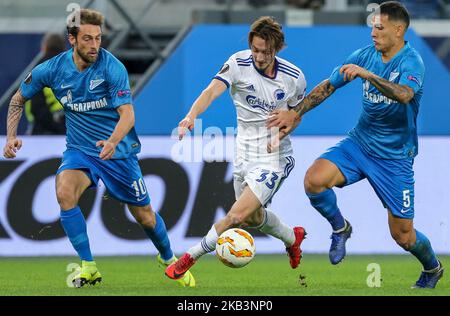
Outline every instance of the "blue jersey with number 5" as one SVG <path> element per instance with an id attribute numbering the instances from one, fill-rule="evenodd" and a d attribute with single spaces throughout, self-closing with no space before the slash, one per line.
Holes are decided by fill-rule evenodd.
<path id="1" fill-rule="evenodd" d="M 349 132 L 349 136 L 370 154 L 376 157 L 387 159 L 397 159 L 412 158 L 416 156 L 418 152 L 417 125 L 417 118 L 420 100 L 423 93 L 423 84 L 425 68 L 421 57 L 417 51 L 410 47 L 406 41 L 404 47 L 387 63 L 383 62 L 381 54 L 371 45 L 356 51 L 348 57 L 344 64 L 355 64 L 393 83 L 410 87 L 414 92 L 414 96 L 408 104 L 402 104 L 385 96 L 367 80 L 363 80 L 362 98 L 363 102 L 363 109 L 356 127 Z M 333 71 L 329 81 L 336 89 L 348 83 L 343 81 L 343 75 L 339 73 L 340 66 Z"/>

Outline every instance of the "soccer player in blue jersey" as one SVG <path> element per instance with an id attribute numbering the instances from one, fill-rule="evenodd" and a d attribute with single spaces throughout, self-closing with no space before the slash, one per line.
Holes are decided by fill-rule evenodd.
<path id="1" fill-rule="evenodd" d="M 7 142 L 4 148 L 4 158 L 14 158 L 22 145 L 22 141 L 17 137 L 17 128 L 25 102 L 44 87 L 50 87 L 64 108 L 66 117 L 67 137 L 67 148 L 63 155 L 62 162 L 57 172 L 56 183 L 56 193 L 58 202 L 61 208 L 61 223 L 70 241 L 82 261 L 81 271 L 73 279 L 74 286 L 81 287 L 86 284 L 94 284 L 101 281 L 101 275 L 97 268 L 90 249 L 85 219 L 78 205 L 81 195 L 87 188 L 96 186 L 101 178 L 111 196 L 126 204 L 131 213 L 159 251 L 158 262 L 165 267 L 176 260 L 171 248 L 164 221 L 151 207 L 150 200 L 136 156 L 141 146 L 134 127 L 134 114 L 127 72 L 123 64 L 105 49 L 100 48 L 102 33 L 103 15 L 97 11 L 86 9 L 75 11 L 75 19 L 69 19 L 68 23 L 79 20 L 78 24 L 68 24 L 68 34 L 71 49 L 35 67 L 22 83 L 10 102 L 7 121 Z M 190 272 L 177 282 L 184 286 L 195 286 L 195 280 Z"/>
<path id="2" fill-rule="evenodd" d="M 306 193 L 313 207 L 330 222 L 333 230 L 329 256 L 332 264 L 338 264 L 346 255 L 345 243 L 352 233 L 352 226 L 342 215 L 337 205 L 336 196 L 332 188 L 347 186 L 366 178 L 388 211 L 388 221 L 391 235 L 401 247 L 415 256 L 423 266 L 423 271 L 413 288 L 434 288 L 443 274 L 443 266 L 437 258 L 427 237 L 413 227 L 414 207 L 414 188 L 413 163 L 418 151 L 418 144 L 416 120 L 423 91 L 424 65 L 419 53 L 403 39 L 410 21 L 408 12 L 403 5 L 395 1 L 381 3 L 379 13 L 374 15 L 372 34 L 373 44 L 357 50 L 348 57 L 344 64 L 334 69 L 329 79 L 325 80 L 313 89 L 310 94 L 291 111 L 275 111 L 273 117 L 269 119 L 268 127 L 279 126 L 283 135 L 290 133 L 295 125 L 294 120 L 301 118 L 304 114 L 320 104 L 336 90 L 357 77 L 361 78 L 363 85 L 363 111 L 355 128 L 350 131 L 348 137 L 319 157 L 307 171 L 304 182 Z"/>

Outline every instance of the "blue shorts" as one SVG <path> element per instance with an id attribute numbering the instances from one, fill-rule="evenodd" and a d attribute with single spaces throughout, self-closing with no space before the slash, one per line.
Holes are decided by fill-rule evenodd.
<path id="1" fill-rule="evenodd" d="M 101 179 L 110 195 L 116 199 L 124 203 L 137 206 L 145 206 L 150 204 L 150 198 L 145 185 L 138 161 L 136 155 L 125 159 L 118 159 L 102 160 L 98 157 L 87 155 L 76 149 L 70 148 L 65 151 L 63 155 L 62 162 L 56 174 L 58 174 L 65 170 L 81 170 L 85 172 L 92 182 L 91 187 L 97 186 L 99 179 Z"/>
<path id="2" fill-rule="evenodd" d="M 346 138 L 334 146 L 328 149 L 320 158 L 329 160 L 337 166 L 344 176 L 346 180 L 345 186 L 355 183 L 367 177 L 369 182 L 382 202 L 385 208 L 389 209 L 395 217 L 410 219 L 414 218 L 414 176 L 413 167 L 414 159 L 410 158 L 406 159 L 384 159 L 371 156 L 354 141 L 350 138 Z"/>

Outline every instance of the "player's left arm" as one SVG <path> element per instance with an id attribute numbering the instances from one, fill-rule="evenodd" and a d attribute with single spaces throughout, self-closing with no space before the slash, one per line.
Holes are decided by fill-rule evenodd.
<path id="1" fill-rule="evenodd" d="M 134 126 L 135 122 L 135 117 L 132 102 L 132 98 L 127 71 L 124 65 L 117 61 L 111 61 L 108 67 L 108 73 L 109 95 L 111 99 L 112 105 L 119 115 L 119 119 L 110 137 L 106 140 L 99 140 L 96 144 L 97 147 L 103 147 L 99 155 L 102 160 L 107 160 L 112 158 L 115 152 L 116 147 Z"/>
<path id="2" fill-rule="evenodd" d="M 113 132 L 110 137 L 106 140 L 101 140 L 96 143 L 96 147 L 103 147 L 101 152 L 99 156 L 102 160 L 107 160 L 112 158 L 115 152 L 115 148 L 119 143 L 128 133 L 135 124 L 135 118 L 133 106 L 130 104 L 125 104 L 118 107 L 117 110 L 120 116 L 120 118 Z"/>
<path id="3" fill-rule="evenodd" d="M 348 64 L 341 67 L 340 72 L 342 74 L 344 74 L 344 81 L 351 81 L 358 77 L 368 80 L 372 84 L 384 95 L 389 98 L 397 101 L 404 104 L 408 104 L 414 96 L 415 94 L 414 90 L 408 85 L 394 83 L 387 80 L 378 76 L 371 72 L 357 65 L 353 64 Z"/>

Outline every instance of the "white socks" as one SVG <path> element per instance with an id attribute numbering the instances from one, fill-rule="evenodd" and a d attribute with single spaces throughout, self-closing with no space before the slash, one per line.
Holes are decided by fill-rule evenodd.
<path id="1" fill-rule="evenodd" d="M 284 242 L 287 247 L 291 246 L 295 241 L 295 235 L 293 229 L 282 222 L 280 220 L 277 215 L 268 209 L 265 209 L 265 214 L 262 222 L 259 226 L 255 228 L 266 234 L 270 235 Z M 189 249 L 187 252 L 196 260 L 205 254 L 211 252 L 215 250 L 217 241 L 219 237 L 215 228 L 213 225 L 205 237 L 203 237 L 201 241 Z"/>
<path id="2" fill-rule="evenodd" d="M 268 209 L 265 209 L 265 215 L 263 219 L 262 224 L 256 228 L 262 232 L 272 236 L 278 239 L 282 240 L 287 247 L 291 246 L 295 241 L 295 235 L 293 229 L 282 222 L 280 220 L 277 215 Z"/>
<path id="3" fill-rule="evenodd" d="M 187 253 L 188 253 L 196 260 L 205 254 L 209 252 L 211 252 L 215 250 L 217 241 L 219 237 L 215 228 L 214 225 L 213 225 L 204 238 L 197 244 L 188 250 Z"/>

